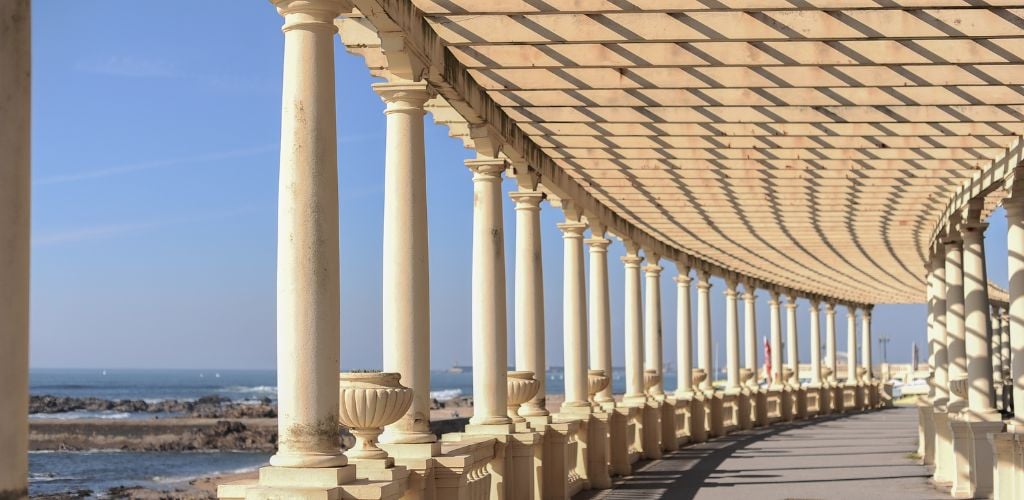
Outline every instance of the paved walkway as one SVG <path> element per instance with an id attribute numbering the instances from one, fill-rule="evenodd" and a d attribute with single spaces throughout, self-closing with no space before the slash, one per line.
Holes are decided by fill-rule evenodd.
<path id="1" fill-rule="evenodd" d="M 929 471 L 907 456 L 916 449 L 917 417 L 915 408 L 897 408 L 846 417 L 828 418 L 739 433 L 703 444 L 687 447 L 660 460 L 643 463 L 633 475 L 618 481 L 614 489 L 580 494 L 577 499 L 801 499 L 944 499 L 949 498 L 931 487 L 927 481 Z"/>

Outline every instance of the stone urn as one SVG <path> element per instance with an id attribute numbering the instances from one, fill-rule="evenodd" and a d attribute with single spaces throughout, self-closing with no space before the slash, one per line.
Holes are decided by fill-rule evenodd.
<path id="1" fill-rule="evenodd" d="M 795 385 L 795 380 L 791 380 L 795 375 L 792 369 L 788 367 L 783 367 L 782 374 L 783 382 L 784 384 Z"/>
<path id="2" fill-rule="evenodd" d="M 514 422 L 518 423 L 527 421 L 519 413 L 520 406 L 530 400 L 537 393 L 540 384 L 534 377 L 534 372 L 530 371 L 509 371 L 507 374 L 507 409 L 508 417 Z"/>
<path id="3" fill-rule="evenodd" d="M 866 377 L 867 373 L 867 369 L 866 368 L 862 366 L 858 366 L 856 369 L 856 376 L 857 380 L 863 382 L 867 383 Z"/>
<path id="4" fill-rule="evenodd" d="M 594 402 L 596 394 L 607 388 L 610 382 L 610 378 L 606 374 L 604 370 L 598 369 L 593 370 L 588 370 L 588 394 L 591 402 Z"/>
<path id="5" fill-rule="evenodd" d="M 644 386 L 645 391 L 648 391 L 661 381 L 661 376 L 656 369 L 645 369 L 643 374 Z"/>
<path id="6" fill-rule="evenodd" d="M 833 371 L 830 367 L 826 366 L 825 366 L 821 368 L 821 375 L 823 380 L 828 381 L 833 373 Z"/>
<path id="7" fill-rule="evenodd" d="M 355 445 L 345 453 L 351 459 L 385 459 L 389 455 L 377 446 L 377 440 L 384 427 L 395 422 L 407 412 L 413 400 L 413 390 L 399 384 L 401 375 L 397 373 L 381 372 L 342 372 L 340 376 L 339 393 L 339 422 L 350 430 L 356 440 Z"/>
<path id="8" fill-rule="evenodd" d="M 962 399 L 968 399 L 968 382 L 967 378 L 958 378 L 949 381 L 949 388 L 951 393 Z"/>
<path id="9" fill-rule="evenodd" d="M 740 384 L 745 386 L 750 385 L 754 375 L 754 370 L 747 368 L 741 368 L 739 372 Z"/>
<path id="10" fill-rule="evenodd" d="M 696 368 L 692 370 L 692 383 L 694 387 L 699 387 L 700 384 L 707 379 L 707 372 L 702 368 Z"/>

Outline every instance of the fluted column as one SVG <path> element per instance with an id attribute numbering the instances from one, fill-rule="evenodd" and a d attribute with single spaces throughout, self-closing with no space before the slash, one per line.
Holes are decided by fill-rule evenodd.
<path id="1" fill-rule="evenodd" d="M 650 251 L 645 251 L 647 258 L 647 265 L 644 269 L 646 278 L 645 325 L 645 368 L 655 370 L 663 380 L 663 354 L 661 308 L 660 275 L 663 268 L 659 265 L 660 257 L 657 253 Z M 659 396 L 664 394 L 662 379 L 649 389 L 650 395 Z"/>
<path id="2" fill-rule="evenodd" d="M 1016 432 L 1024 432 L 1024 197 L 1016 195 L 1002 202 L 1006 212 L 1008 229 L 1007 240 L 1008 249 L 1009 299 L 1008 312 L 1010 355 L 1010 377 L 1013 387 L 1014 413 L 1012 429 Z"/>
<path id="3" fill-rule="evenodd" d="M 965 342 L 963 271 L 962 267 L 963 255 L 962 242 L 958 238 L 945 242 L 946 313 L 947 338 L 948 372 L 949 382 L 967 378 L 967 358 Z M 948 408 L 949 412 L 956 412 L 964 408 L 967 404 L 966 400 L 950 392 Z"/>
<path id="4" fill-rule="evenodd" d="M 623 400 L 635 402 L 645 400 L 643 376 L 643 360 L 644 356 L 641 303 L 640 268 L 643 258 L 639 254 L 639 247 L 627 240 L 626 245 L 626 253 L 621 259 L 624 264 L 625 272 L 624 282 L 625 288 L 624 328 L 625 340 L 626 390 Z"/>
<path id="5" fill-rule="evenodd" d="M 342 2 L 322 0 L 304 1 L 283 0 L 274 3 L 284 20 L 283 30 L 285 35 L 278 225 L 277 302 L 278 451 L 270 460 L 271 465 L 286 467 L 329 467 L 345 465 L 347 461 L 339 446 L 338 419 L 338 375 L 340 363 L 340 303 L 337 156 L 334 66 L 334 20 L 342 11 Z"/>
<path id="6" fill-rule="evenodd" d="M 846 385 L 857 385 L 857 379 L 856 374 L 857 360 L 856 329 L 856 321 L 857 309 L 851 305 L 847 305 L 847 368 Z"/>
<path id="7" fill-rule="evenodd" d="M 535 185 L 526 185 L 520 180 L 520 189 L 509 194 L 515 203 L 516 216 L 515 321 L 516 370 L 533 371 L 539 384 L 538 390 L 533 398 L 520 407 L 519 414 L 523 416 L 546 416 L 550 414 L 545 406 L 546 398 L 546 370 L 544 296 L 541 235 L 540 230 L 540 204 L 544 198 L 543 193 L 535 190 Z"/>
<path id="8" fill-rule="evenodd" d="M 726 289 L 724 293 L 726 300 L 726 333 L 727 377 L 726 390 L 740 390 L 739 372 L 740 354 L 740 342 L 738 325 L 737 282 L 736 277 L 726 276 Z"/>
<path id="9" fill-rule="evenodd" d="M 756 288 L 747 281 L 743 295 L 744 303 L 744 349 L 745 359 L 744 366 L 752 372 L 753 376 L 748 380 L 748 385 L 752 388 L 757 388 L 758 370 L 757 362 L 758 358 L 758 348 L 756 328 Z"/>
<path id="10" fill-rule="evenodd" d="M 30 259 L 30 206 L 31 180 L 30 157 L 31 47 L 31 9 L 29 0 L 8 0 L 0 2 L 0 117 L 0 151 L 3 155 L 0 161 L 0 290 L 0 399 L 0 498 L 28 498 L 29 315 Z"/>
<path id="11" fill-rule="evenodd" d="M 707 376 L 701 384 L 700 389 L 704 391 L 713 391 L 712 380 L 714 376 L 712 357 L 712 340 L 710 306 L 710 300 L 709 296 L 711 285 L 709 281 L 710 273 L 703 269 L 698 269 L 698 318 L 697 322 L 699 363 L 698 367 L 705 370 Z"/>
<path id="12" fill-rule="evenodd" d="M 423 125 L 424 105 L 430 95 L 425 82 L 402 82 L 398 83 L 376 83 L 373 87 L 386 103 L 386 140 L 382 272 L 383 276 L 383 343 L 390 348 L 384 349 L 383 371 L 401 373 L 401 383 L 413 389 L 414 399 L 409 409 L 403 417 L 385 429 L 380 441 L 388 443 L 425 443 L 437 441 L 430 429 L 430 342 L 428 233 Z"/>
<path id="13" fill-rule="evenodd" d="M 873 379 L 872 367 L 871 332 L 871 322 L 872 306 L 866 306 L 863 311 L 861 318 L 861 346 L 862 350 L 861 361 L 862 365 L 866 370 L 865 378 L 869 381 Z"/>
<path id="14" fill-rule="evenodd" d="M 692 384 L 692 341 L 691 328 L 692 324 L 690 286 L 692 280 L 689 275 L 690 269 L 687 265 L 677 264 L 679 274 L 675 279 L 677 286 L 677 360 L 678 386 L 676 392 L 676 398 L 686 398 L 691 396 L 693 391 Z"/>
<path id="15" fill-rule="evenodd" d="M 563 262 L 563 319 L 565 400 L 562 405 L 563 411 L 581 408 L 589 408 L 588 382 L 587 313 L 585 298 L 585 273 L 583 259 L 583 234 L 587 228 L 586 224 L 580 221 L 579 214 L 570 209 L 566 209 L 567 202 L 563 200 L 563 208 L 566 212 L 566 222 L 558 224 L 558 228 L 562 231 L 564 247 Z"/>
<path id="16" fill-rule="evenodd" d="M 469 422 L 475 425 L 504 425 L 511 422 L 507 415 L 507 347 L 504 242 L 504 232 L 501 196 L 502 174 L 507 168 L 505 160 L 493 158 L 480 158 L 466 161 L 466 165 L 473 173 L 474 202 L 473 207 L 473 233 L 471 307 L 472 323 L 471 327 L 473 375 L 474 414 Z"/>
<path id="17" fill-rule="evenodd" d="M 813 386 L 821 386 L 821 374 L 820 321 L 820 301 L 816 299 L 811 299 L 809 311 L 810 315 L 810 322 L 809 326 L 810 334 L 810 351 L 811 371 L 810 384 Z"/>
<path id="18" fill-rule="evenodd" d="M 933 294 L 934 298 L 932 327 L 933 331 L 933 366 L 934 372 L 932 385 L 934 389 L 933 406 L 938 409 L 944 409 L 949 397 L 948 376 L 948 369 L 946 315 L 947 302 L 945 281 L 946 277 L 945 268 L 945 257 L 943 251 L 936 251 L 931 259 L 932 264 Z"/>
<path id="19" fill-rule="evenodd" d="M 602 225 L 591 221 L 591 237 L 584 242 L 589 246 L 590 260 L 590 295 L 589 299 L 590 309 L 590 367 L 594 369 L 602 369 L 611 381 L 612 375 L 611 332 L 609 301 L 607 249 L 611 241 L 605 237 L 605 229 Z M 597 402 L 606 403 L 613 402 L 611 382 L 606 387 L 594 397 Z"/>
<path id="20" fill-rule="evenodd" d="M 784 382 L 782 378 L 783 368 L 782 337 L 780 306 L 780 295 L 777 290 L 771 289 L 769 301 L 770 315 L 770 332 L 771 362 L 772 380 L 769 382 L 773 389 L 778 389 Z"/>
<path id="21" fill-rule="evenodd" d="M 963 247 L 963 282 L 968 380 L 968 395 L 969 407 L 972 413 L 991 415 L 996 413 L 992 380 L 992 371 L 989 316 L 988 286 L 983 241 L 987 224 L 975 221 L 969 221 L 962 225 Z"/>
<path id="22" fill-rule="evenodd" d="M 787 363 L 789 367 L 793 372 L 795 378 L 794 387 L 800 387 L 799 366 L 798 342 L 796 318 L 797 298 L 794 294 L 789 294 L 786 305 L 787 335 Z"/>
<path id="23" fill-rule="evenodd" d="M 828 382 L 835 383 L 838 376 L 837 354 L 836 343 L 836 311 L 834 302 L 826 302 L 825 310 L 826 316 L 826 354 L 827 358 L 826 365 L 831 369 L 831 373 L 828 378 Z"/>

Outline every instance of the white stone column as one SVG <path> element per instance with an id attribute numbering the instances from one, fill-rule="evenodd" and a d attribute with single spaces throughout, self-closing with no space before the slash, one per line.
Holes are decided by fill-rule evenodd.
<path id="1" fill-rule="evenodd" d="M 846 385 L 856 385 L 857 381 L 856 372 L 857 362 L 856 328 L 856 321 L 857 309 L 851 305 L 847 305 L 847 370 Z"/>
<path id="2" fill-rule="evenodd" d="M 386 103 L 387 136 L 386 140 L 382 269 L 383 277 L 383 334 L 384 350 L 383 371 L 401 373 L 401 384 L 413 389 L 414 399 L 409 409 L 401 419 L 386 428 L 380 439 L 384 443 L 429 443 L 437 440 L 430 428 L 430 340 L 428 230 L 423 126 L 424 104 L 431 95 L 425 82 L 376 83 L 373 87 Z"/>
<path id="3" fill-rule="evenodd" d="M 1002 373 L 993 375 L 999 377 L 1005 383 L 1010 380 L 1011 362 L 1011 343 L 1009 333 L 1009 321 L 1008 310 L 1004 308 L 1001 314 L 1000 343 L 1000 348 L 1002 363 Z"/>
<path id="4" fill-rule="evenodd" d="M 963 254 L 962 241 L 956 239 L 945 242 L 946 313 L 948 370 L 948 377 L 950 382 L 967 378 L 967 358 L 965 342 L 963 272 L 962 266 Z M 955 413 L 966 407 L 967 401 L 951 391 L 949 395 L 948 412 Z"/>
<path id="5" fill-rule="evenodd" d="M 611 241 L 605 237 L 605 227 L 595 221 L 591 221 L 591 238 L 584 240 L 589 247 L 590 263 L 589 303 L 590 307 L 590 368 L 604 370 L 610 381 L 612 377 L 610 306 L 608 279 L 607 249 Z M 594 397 L 596 401 L 602 403 L 613 403 L 611 382 L 606 387 Z"/>
<path id="6" fill-rule="evenodd" d="M 861 361 L 862 365 L 866 370 L 866 380 L 873 380 L 872 366 L 871 333 L 871 322 L 872 306 L 866 306 L 863 310 L 861 318 L 861 346 L 862 350 Z"/>
<path id="7" fill-rule="evenodd" d="M 507 343 L 504 240 L 502 201 L 502 174 L 508 167 L 503 159 L 481 157 L 464 163 L 473 173 L 473 234 L 471 304 L 471 342 L 472 346 L 474 414 L 469 423 L 476 425 L 506 425 L 512 422 L 507 415 Z"/>
<path id="8" fill-rule="evenodd" d="M 992 364 L 993 384 L 1001 381 L 1001 375 L 1003 371 L 1003 360 L 1001 346 L 1002 314 L 1000 306 L 990 305 L 990 322 L 991 326 L 989 340 Z M 998 402 L 998 398 L 994 402 Z"/>
<path id="9" fill-rule="evenodd" d="M 726 276 L 726 289 L 724 293 L 726 298 L 726 343 L 727 365 L 727 378 L 726 391 L 736 391 L 740 390 L 739 369 L 740 357 L 738 320 L 737 287 L 737 278 L 730 276 Z"/>
<path id="10" fill-rule="evenodd" d="M 338 427 L 338 381 L 340 362 L 340 297 L 337 153 L 335 103 L 334 50 L 335 19 L 342 11 L 342 2 L 324 0 L 304 1 L 282 0 L 274 3 L 284 19 L 285 34 L 281 148 L 279 186 L 277 286 L 278 451 L 270 460 L 271 465 L 283 467 L 331 467 L 344 465 L 348 462 L 340 450 Z"/>
<path id="11" fill-rule="evenodd" d="M 630 241 L 625 240 L 626 254 L 621 259 L 624 264 L 625 272 L 624 282 L 625 290 L 624 324 L 625 344 L 626 391 L 623 400 L 635 402 L 646 400 L 643 378 L 643 359 L 644 355 L 641 305 L 640 266 L 644 259 L 639 254 L 639 247 Z"/>
<path id="12" fill-rule="evenodd" d="M 834 302 L 826 302 L 825 310 L 826 316 L 826 354 L 827 358 L 826 365 L 831 369 L 831 373 L 828 378 L 828 382 L 835 383 L 837 379 L 838 375 L 836 340 L 836 311 Z"/>
<path id="13" fill-rule="evenodd" d="M 651 395 L 660 396 L 664 394 L 663 385 L 663 354 L 660 279 L 660 275 L 663 268 L 659 265 L 660 257 L 656 252 L 645 250 L 648 265 L 644 267 L 646 281 L 645 294 L 645 368 L 655 370 L 662 379 L 652 386 L 649 391 Z"/>
<path id="14" fill-rule="evenodd" d="M 581 221 L 579 212 L 567 201 L 563 200 L 563 210 L 566 214 L 566 221 L 557 225 L 563 235 L 563 319 L 565 400 L 562 405 L 563 410 L 590 407 L 588 389 L 587 309 L 585 300 L 585 272 L 583 258 L 583 234 L 588 226 Z"/>
<path id="15" fill-rule="evenodd" d="M 974 414 L 986 414 L 996 419 L 996 413 L 992 383 L 991 345 L 988 337 L 990 329 L 989 320 L 988 280 L 986 271 L 983 238 L 987 224 L 975 221 L 969 221 L 962 225 L 963 247 L 963 283 L 968 381 L 968 396 L 970 412 Z"/>
<path id="16" fill-rule="evenodd" d="M 697 321 L 698 339 L 699 367 L 705 370 L 707 376 L 701 384 L 700 389 L 708 392 L 713 391 L 712 380 L 714 376 L 712 358 L 712 339 L 710 305 L 709 295 L 711 286 L 709 282 L 710 273 L 703 269 L 698 269 L 698 308 L 698 317 Z"/>
<path id="17" fill-rule="evenodd" d="M 30 80 L 31 67 L 30 2 L 26 0 L 8 0 L 0 3 L 0 136 L 0 241 L 0 329 L 0 451 L 0 498 L 9 499 L 28 498 L 29 315 L 30 229 L 30 201 L 31 183 L 30 160 Z"/>
<path id="18" fill-rule="evenodd" d="M 796 320 L 797 297 L 790 292 L 786 305 L 787 335 L 787 364 L 794 374 L 795 380 L 794 387 L 800 387 L 799 366 L 798 343 L 797 325 Z"/>
<path id="19" fill-rule="evenodd" d="M 948 375 L 947 339 L 946 328 L 946 308 L 945 261 L 944 252 L 939 250 L 932 257 L 932 272 L 934 292 L 933 319 L 932 325 L 933 333 L 933 366 L 934 370 L 933 381 L 934 394 L 933 399 L 933 406 L 937 409 L 944 411 L 949 398 Z"/>
<path id="20" fill-rule="evenodd" d="M 756 289 L 749 281 L 745 283 L 743 296 L 744 302 L 744 317 L 745 361 L 744 366 L 754 374 L 748 381 L 748 386 L 755 389 L 758 387 L 757 379 L 759 378 L 758 361 L 758 348 L 756 328 Z"/>
<path id="21" fill-rule="evenodd" d="M 546 369 L 544 295 L 540 224 L 540 204 L 544 198 L 543 193 L 535 190 L 536 185 L 520 180 L 519 190 L 509 194 L 515 203 L 516 217 L 515 323 L 516 370 L 533 371 L 540 387 L 533 398 L 520 407 L 519 414 L 525 417 L 543 417 L 549 415 L 546 405 Z"/>
<path id="22" fill-rule="evenodd" d="M 772 389 L 778 389 L 785 383 L 782 379 L 783 368 L 782 335 L 780 307 L 780 293 L 776 290 L 771 288 L 769 301 L 770 311 L 770 329 L 771 363 L 772 379 L 770 382 Z"/>
<path id="23" fill-rule="evenodd" d="M 809 307 L 810 319 L 809 329 L 810 331 L 810 350 L 811 372 L 810 383 L 812 387 L 818 387 L 822 384 L 821 375 L 820 321 L 820 301 L 812 298 L 810 301 L 810 309 Z"/>
<path id="24" fill-rule="evenodd" d="M 690 270 L 689 265 L 677 264 L 679 274 L 675 279 L 677 286 L 677 356 L 678 386 L 676 392 L 676 398 L 687 398 L 691 396 L 693 391 L 692 384 L 692 340 L 691 327 L 692 323 L 690 285 L 693 279 L 689 276 Z"/>
<path id="25" fill-rule="evenodd" d="M 1004 201 L 1003 206 L 1006 212 L 1008 229 L 1007 241 L 1008 247 L 1009 299 L 1008 313 L 1010 354 L 1010 377 L 1013 387 L 1014 413 L 1011 429 L 1015 432 L 1024 432 L 1024 197 L 1014 196 Z"/>

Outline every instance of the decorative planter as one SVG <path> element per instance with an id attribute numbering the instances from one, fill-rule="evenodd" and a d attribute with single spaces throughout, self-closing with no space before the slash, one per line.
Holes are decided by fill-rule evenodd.
<path id="1" fill-rule="evenodd" d="M 605 375 L 605 370 L 588 370 L 588 389 L 589 399 L 592 404 L 596 404 L 595 399 L 596 394 L 607 388 L 610 382 L 610 378 Z"/>
<path id="2" fill-rule="evenodd" d="M 830 367 L 824 366 L 821 370 L 821 375 L 824 380 L 828 380 L 831 376 L 833 372 L 833 371 Z"/>
<path id="3" fill-rule="evenodd" d="M 957 378 L 949 381 L 949 388 L 951 393 L 962 399 L 966 399 L 968 396 L 967 392 L 968 382 L 967 378 Z"/>
<path id="4" fill-rule="evenodd" d="M 857 380 L 864 382 L 867 382 L 866 378 L 867 370 L 866 368 L 862 366 L 858 366 L 856 369 L 856 374 Z"/>
<path id="5" fill-rule="evenodd" d="M 539 388 L 539 383 L 534 377 L 534 372 L 530 371 L 509 371 L 507 374 L 507 409 L 508 417 L 517 423 L 521 422 L 525 422 L 525 418 L 519 415 L 519 409 L 522 404 L 528 401 L 535 395 Z"/>
<path id="6" fill-rule="evenodd" d="M 702 368 L 696 368 L 692 370 L 692 382 L 693 386 L 698 386 L 707 379 L 707 372 Z"/>
<path id="7" fill-rule="evenodd" d="M 788 383 L 791 385 L 795 385 L 795 380 L 790 380 L 795 378 L 795 375 L 792 369 L 788 367 L 784 367 L 782 371 L 783 381 L 784 383 Z"/>
<path id="8" fill-rule="evenodd" d="M 354 372 L 344 372 L 339 375 L 339 422 L 350 429 L 356 441 L 352 449 L 345 452 L 347 456 L 354 459 L 386 459 L 388 454 L 377 446 L 377 439 L 382 432 L 384 427 L 395 422 L 407 412 L 413 400 L 413 390 L 399 384 L 401 375 L 397 373 L 379 372 L 358 373 Z"/>
<path id="9" fill-rule="evenodd" d="M 753 378 L 754 374 L 754 370 L 747 368 L 741 368 L 739 372 L 739 376 L 741 385 L 748 385 Z"/>
<path id="10" fill-rule="evenodd" d="M 644 378 L 644 387 L 645 391 L 649 390 L 661 381 L 661 376 L 656 369 L 645 369 L 643 374 Z"/>

